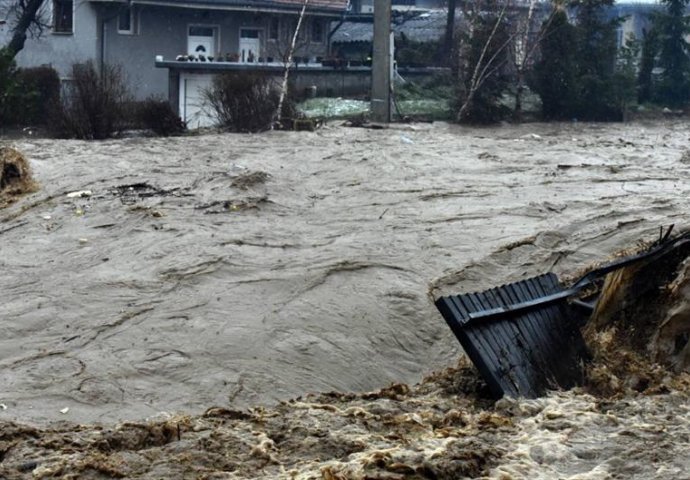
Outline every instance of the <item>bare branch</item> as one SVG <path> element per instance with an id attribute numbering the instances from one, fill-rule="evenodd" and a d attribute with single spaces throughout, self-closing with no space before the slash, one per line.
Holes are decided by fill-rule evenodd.
<path id="1" fill-rule="evenodd" d="M 40 10 L 45 0 L 16 0 L 14 4 L 10 7 L 10 15 L 13 19 L 12 36 L 9 42 L 5 47 L 10 56 L 14 57 L 23 49 L 29 34 L 33 31 L 38 35 L 42 32 L 46 25 L 41 20 Z"/>
<path id="2" fill-rule="evenodd" d="M 466 97 L 457 115 L 458 120 L 462 119 L 474 98 L 475 93 L 488 77 L 480 75 L 486 72 L 501 51 L 507 46 L 507 42 L 497 49 L 486 64 L 484 64 L 484 59 L 501 23 L 503 22 L 508 6 L 511 2 L 505 2 L 503 5 L 490 34 L 482 49 L 480 56 L 475 66 L 469 85 L 469 89 Z M 481 84 L 479 81 L 481 78 Z"/>
<path id="3" fill-rule="evenodd" d="M 304 0 L 295 30 L 293 34 L 291 43 L 288 52 L 287 59 L 285 59 L 285 65 L 283 79 L 280 92 L 278 104 L 274 118 L 274 123 L 279 122 L 282 116 L 283 106 L 287 91 L 288 85 L 289 75 L 294 53 L 300 30 L 309 0 Z"/>

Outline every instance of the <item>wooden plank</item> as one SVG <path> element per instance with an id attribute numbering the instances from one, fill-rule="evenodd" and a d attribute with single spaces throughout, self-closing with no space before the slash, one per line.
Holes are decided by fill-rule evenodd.
<path id="1" fill-rule="evenodd" d="M 533 397 L 543 394 L 549 388 L 572 386 L 574 379 L 573 365 L 577 366 L 581 338 L 577 326 L 572 325 L 573 311 L 564 300 L 540 305 L 534 308 L 510 312 L 510 307 L 531 302 L 560 293 L 563 289 L 554 274 L 548 274 L 480 292 L 474 292 L 456 296 L 442 297 L 435 303 L 467 353 L 495 395 L 500 396 L 504 395 Z M 502 309 L 509 310 L 506 316 L 471 319 L 473 314 L 496 311 Z"/>
<path id="2" fill-rule="evenodd" d="M 535 379 L 531 368 L 529 368 L 529 360 L 525 355 L 525 349 L 519 344 L 523 343 L 526 344 L 526 340 L 522 336 L 517 328 L 511 320 L 494 324 L 490 324 L 490 328 L 498 330 L 502 333 L 503 342 L 513 361 L 514 368 L 513 369 L 514 375 L 520 380 L 521 384 L 520 392 L 521 396 L 530 397 L 534 395 L 533 386 Z M 480 294 L 484 301 L 484 306 L 488 309 L 500 307 L 501 303 L 491 291 L 492 290 L 488 290 Z"/>
<path id="3" fill-rule="evenodd" d="M 509 382 L 503 381 L 503 378 L 512 368 L 511 362 L 506 356 L 501 354 L 502 348 L 500 343 L 496 338 L 493 331 L 485 325 L 478 324 L 478 325 L 468 328 L 476 334 L 476 338 L 484 343 L 486 346 L 485 350 L 490 362 L 496 367 L 492 373 L 494 380 L 500 387 L 503 392 L 514 396 L 519 394 L 520 384 L 513 379 Z M 465 306 L 468 312 L 475 312 L 481 310 L 483 306 L 473 297 L 474 293 L 464 295 L 457 297 Z"/>
<path id="4" fill-rule="evenodd" d="M 478 332 L 472 328 L 462 328 L 463 332 L 466 336 L 467 341 L 477 350 L 477 361 L 473 361 L 494 394 L 501 397 L 505 392 L 498 378 L 497 373 L 503 368 L 501 362 L 492 354 L 493 348 L 485 337 L 482 332 Z M 464 318 L 467 318 L 468 311 L 466 307 L 459 296 L 454 296 L 451 300 L 463 314 Z M 470 351 L 466 350 L 471 360 L 472 358 Z"/>

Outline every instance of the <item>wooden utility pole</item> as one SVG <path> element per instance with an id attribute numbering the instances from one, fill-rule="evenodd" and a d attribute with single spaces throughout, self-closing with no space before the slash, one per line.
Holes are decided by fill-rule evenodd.
<path id="1" fill-rule="evenodd" d="M 391 34 L 391 0 L 374 0 L 374 31 L 372 65 L 372 79 L 371 100 L 372 120 L 379 122 L 391 122 Z"/>

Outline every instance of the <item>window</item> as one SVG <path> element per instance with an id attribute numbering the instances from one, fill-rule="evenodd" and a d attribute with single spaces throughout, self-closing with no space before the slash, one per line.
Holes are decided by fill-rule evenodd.
<path id="1" fill-rule="evenodd" d="M 132 7 L 124 7 L 120 12 L 118 16 L 118 33 L 125 34 L 131 34 L 135 33 L 134 30 L 135 21 L 134 18 L 134 12 Z"/>
<path id="2" fill-rule="evenodd" d="M 257 29 L 246 29 L 242 28 L 240 34 L 240 38 L 257 39 L 259 39 L 260 33 L 261 32 Z"/>
<path id="3" fill-rule="evenodd" d="M 53 0 L 53 32 L 58 33 L 73 33 L 73 0 Z"/>
<path id="4" fill-rule="evenodd" d="M 271 17 L 270 21 L 269 30 L 269 39 L 272 40 L 278 40 L 279 38 L 279 17 Z"/>
<path id="5" fill-rule="evenodd" d="M 313 20 L 311 24 L 311 43 L 323 43 L 324 36 L 323 33 L 323 23 L 317 20 Z"/>
<path id="6" fill-rule="evenodd" d="M 214 27 L 198 26 L 189 26 L 189 36 L 204 37 L 214 37 Z"/>

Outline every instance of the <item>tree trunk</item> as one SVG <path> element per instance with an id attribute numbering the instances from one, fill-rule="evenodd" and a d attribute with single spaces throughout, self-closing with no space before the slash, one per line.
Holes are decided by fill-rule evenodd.
<path id="1" fill-rule="evenodd" d="M 279 98 L 278 105 L 274 117 L 274 121 L 271 128 L 281 121 L 284 102 L 287 93 L 289 77 L 289 73 L 298 36 L 309 0 L 304 0 L 295 30 L 288 52 Z"/>
<path id="2" fill-rule="evenodd" d="M 13 58 L 24 48 L 27 37 L 27 33 L 32 24 L 36 22 L 37 18 L 38 12 L 44 0 L 26 0 L 22 8 L 19 9 L 19 16 L 12 30 L 12 37 L 6 46 L 6 50 L 10 55 Z"/>
<path id="3" fill-rule="evenodd" d="M 520 122 L 522 121 L 522 96 L 524 92 L 524 73 L 522 69 L 518 69 L 516 73 L 516 85 L 515 98 L 514 111 L 513 115 L 515 121 Z"/>
<path id="4" fill-rule="evenodd" d="M 454 63 L 452 53 L 455 47 L 454 42 L 455 21 L 456 1 L 458 0 L 448 0 L 448 9 L 445 33 L 445 37 L 443 47 L 443 51 L 439 52 L 440 56 L 440 59 L 448 59 L 443 62 L 449 61 Z"/>

